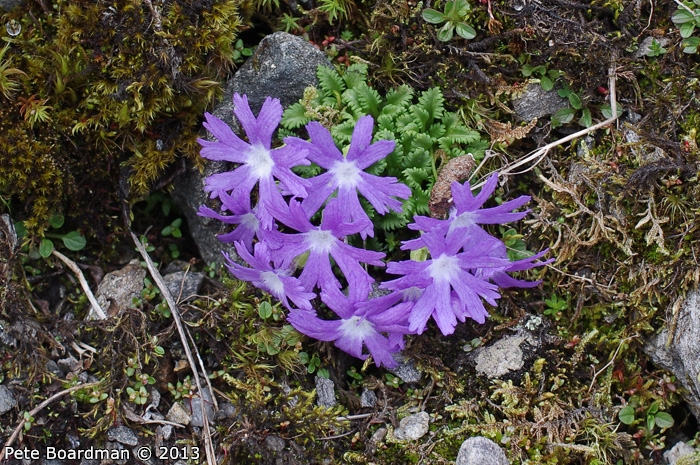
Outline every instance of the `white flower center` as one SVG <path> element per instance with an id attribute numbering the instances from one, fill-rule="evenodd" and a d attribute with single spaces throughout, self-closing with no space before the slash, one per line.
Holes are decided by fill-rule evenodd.
<path id="1" fill-rule="evenodd" d="M 355 161 L 344 160 L 335 163 L 329 170 L 332 174 L 337 184 L 340 188 L 349 188 L 356 187 L 359 183 L 361 179 L 359 174 L 361 170 L 357 168 Z"/>
<path id="2" fill-rule="evenodd" d="M 271 271 L 265 271 L 260 274 L 261 279 L 263 284 L 268 288 L 271 294 L 278 298 L 284 295 L 284 286 L 280 278 L 275 272 Z"/>
<path id="3" fill-rule="evenodd" d="M 376 332 L 372 323 L 365 319 L 362 319 L 358 316 L 354 316 L 349 319 L 342 322 L 339 328 L 343 336 L 352 337 L 350 338 L 363 340 Z"/>
<path id="4" fill-rule="evenodd" d="M 323 253 L 329 253 L 335 244 L 336 240 L 331 231 L 323 230 L 313 230 L 306 233 L 306 243 L 312 251 Z"/>
<path id="5" fill-rule="evenodd" d="M 259 221 L 253 213 L 247 213 L 242 215 L 240 224 L 246 228 L 255 232 L 257 232 L 259 228 Z"/>
<path id="6" fill-rule="evenodd" d="M 465 212 L 455 217 L 451 223 L 449 229 L 450 233 L 456 229 L 467 227 L 475 224 L 473 212 Z"/>
<path id="7" fill-rule="evenodd" d="M 437 259 L 433 259 L 431 264 L 427 268 L 430 276 L 436 281 L 449 281 L 456 277 L 457 273 L 460 268 L 457 257 L 445 255 L 443 252 Z"/>
<path id="8" fill-rule="evenodd" d="M 271 174 L 274 163 L 270 154 L 270 151 L 259 145 L 253 145 L 248 152 L 247 164 L 251 167 L 253 175 L 258 179 L 268 178 Z"/>

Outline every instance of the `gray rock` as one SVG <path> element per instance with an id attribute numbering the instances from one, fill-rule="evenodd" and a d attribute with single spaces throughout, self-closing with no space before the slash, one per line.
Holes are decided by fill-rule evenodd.
<path id="1" fill-rule="evenodd" d="M 11 390 L 4 385 L 0 385 L 0 416 L 6 413 L 16 406 L 17 402 L 15 397 Z"/>
<path id="2" fill-rule="evenodd" d="M 229 103 L 234 92 L 247 95 L 251 108 L 256 115 L 267 96 L 278 97 L 285 108 L 301 98 L 306 87 L 317 84 L 316 72 L 318 65 L 331 66 L 325 54 L 301 38 L 284 32 L 277 32 L 264 38 L 256 49 L 254 55 L 241 67 L 227 87 L 225 93 L 224 101 Z"/>
<path id="3" fill-rule="evenodd" d="M 491 379 L 498 378 L 519 370 L 523 368 L 525 363 L 525 354 L 522 349 L 522 344 L 527 343 L 533 346 L 538 344 L 537 340 L 531 337 L 529 333 L 523 331 L 515 335 L 510 335 L 503 338 L 486 347 L 480 349 L 475 352 L 476 370 L 480 373 L 485 375 Z"/>
<path id="4" fill-rule="evenodd" d="M 46 370 L 50 373 L 54 375 L 59 378 L 64 378 L 64 377 L 66 373 L 62 371 L 57 363 L 53 360 L 49 360 L 46 364 Z"/>
<path id="5" fill-rule="evenodd" d="M 166 415 L 166 420 L 183 425 L 187 425 L 191 422 L 191 417 L 189 413 L 185 409 L 180 402 L 174 403 Z"/>
<path id="6" fill-rule="evenodd" d="M 509 465 L 510 463 L 504 451 L 493 441 L 484 437 L 477 436 L 468 439 L 463 442 L 458 453 L 455 465 Z"/>
<path id="7" fill-rule="evenodd" d="M 237 413 L 236 407 L 232 404 L 228 402 L 223 403 L 219 404 L 219 410 L 217 413 L 216 418 L 217 420 L 224 419 L 230 419 L 235 417 Z"/>
<path id="8" fill-rule="evenodd" d="M 124 445 L 134 446 L 138 444 L 138 436 L 129 428 L 125 426 L 115 426 L 117 427 L 110 428 L 107 432 L 107 437 L 109 441 L 117 442 Z"/>
<path id="9" fill-rule="evenodd" d="M 406 358 L 402 353 L 395 353 L 391 355 L 400 366 L 389 370 L 393 374 L 397 376 L 407 383 L 415 383 L 421 380 L 421 373 L 417 369 L 413 361 Z"/>
<path id="10" fill-rule="evenodd" d="M 134 298 L 139 298 L 144 285 L 144 279 L 147 273 L 146 269 L 142 268 L 138 260 L 133 260 L 121 269 L 107 274 L 98 287 L 96 297 L 99 305 L 108 316 L 117 316 L 127 308 L 132 307 Z M 94 317 L 92 309 L 87 319 Z"/>
<path id="11" fill-rule="evenodd" d="M 334 389 L 334 385 L 333 381 L 327 378 L 319 377 L 317 376 L 315 379 L 316 390 L 317 394 L 317 405 L 328 408 L 335 406 L 337 402 L 336 399 Z"/>
<path id="12" fill-rule="evenodd" d="M 669 450 L 663 453 L 664 459 L 668 465 L 690 465 L 700 463 L 700 452 L 684 442 L 681 441 L 677 443 Z"/>
<path id="13" fill-rule="evenodd" d="M 361 401 L 361 407 L 367 407 L 371 408 L 375 406 L 377 401 L 377 397 L 375 393 L 368 389 L 364 389 L 361 395 L 360 403 Z"/>
<path id="14" fill-rule="evenodd" d="M 202 398 L 196 396 L 184 405 L 186 412 L 191 415 L 191 425 L 195 427 L 203 427 L 204 423 L 204 419 L 202 413 Z M 202 393 L 204 397 L 204 410 L 210 423 L 214 420 L 215 416 L 213 405 L 213 400 L 210 392 L 208 388 L 204 387 L 202 389 Z"/>
<path id="15" fill-rule="evenodd" d="M 676 312 L 670 309 L 668 313 L 670 317 L 666 320 L 675 322 L 671 334 L 668 327 L 664 328 L 659 334 L 649 339 L 644 347 L 644 351 L 652 358 L 653 362 L 674 374 L 683 387 L 682 394 L 696 418 L 700 421 L 700 293 L 696 290 L 688 294 L 685 301 Z"/>
<path id="16" fill-rule="evenodd" d="M 17 6 L 23 5 L 26 2 L 23 0 L 0 0 L 0 11 L 8 11 Z M 3 24 L 3 28 L 7 27 L 5 26 L 7 25 Z M 5 31 L 3 31 L 3 36 L 5 33 Z"/>
<path id="17" fill-rule="evenodd" d="M 524 121 L 530 121 L 534 118 L 540 118 L 553 114 L 560 109 L 568 107 L 568 101 L 559 96 L 556 90 L 545 91 L 538 82 L 530 82 L 522 93 L 512 99 L 513 108 L 517 117 Z"/>
<path id="18" fill-rule="evenodd" d="M 0 320 L 0 343 L 6 346 L 14 348 L 16 347 L 18 342 L 16 338 L 11 335 L 8 331 L 11 328 L 7 321 L 3 320 Z"/>
<path id="19" fill-rule="evenodd" d="M 169 440 L 173 432 L 174 428 L 172 425 L 163 425 L 156 428 L 160 430 L 160 433 L 164 441 L 165 440 Z"/>
<path id="20" fill-rule="evenodd" d="M 81 363 L 71 355 L 66 358 L 58 360 L 57 363 L 58 367 L 65 373 L 76 373 L 82 370 L 83 367 Z"/>
<path id="21" fill-rule="evenodd" d="M 170 293 L 177 302 L 183 302 L 189 300 L 198 293 L 204 278 L 203 272 L 191 272 L 179 271 L 164 276 L 163 279 L 167 286 Z"/>
<path id="22" fill-rule="evenodd" d="M 425 435 L 429 430 L 429 422 L 430 418 L 428 412 L 418 412 L 402 419 L 400 422 L 399 427 L 393 433 L 395 438 L 400 441 L 415 440 L 419 439 Z"/>
<path id="23" fill-rule="evenodd" d="M 310 44 L 299 37 L 282 32 L 278 32 L 263 39 L 252 57 L 241 67 L 225 89 L 222 101 L 211 113 L 230 125 L 236 133 L 240 133 L 240 126 L 234 121 L 232 98 L 234 93 L 246 94 L 254 115 L 258 113 L 266 97 L 279 98 L 284 108 L 301 99 L 305 87 L 317 85 L 316 69 L 319 64 L 331 66 L 324 54 Z M 203 260 L 207 263 L 224 264 L 223 251 L 233 258 L 237 256 L 233 245 L 221 243 L 215 236 L 230 231 L 231 227 L 217 220 L 198 216 L 197 212 L 201 205 L 207 204 L 208 196 L 203 190 L 205 177 L 231 169 L 230 164 L 223 162 L 209 162 L 201 173 L 196 170 L 191 170 L 174 181 L 175 188 L 172 193 L 173 199 L 185 216 L 190 232 Z M 212 141 L 210 134 L 201 134 Z"/>
<path id="24" fill-rule="evenodd" d="M 272 435 L 268 435 L 265 439 L 265 443 L 267 448 L 272 451 L 277 452 L 283 451 L 286 445 L 286 441 L 278 436 Z"/>

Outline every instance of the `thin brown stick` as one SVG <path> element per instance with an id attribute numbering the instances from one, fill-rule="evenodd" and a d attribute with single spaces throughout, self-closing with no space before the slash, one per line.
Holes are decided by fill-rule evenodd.
<path id="1" fill-rule="evenodd" d="M 79 385 L 60 391 L 47 399 L 29 412 L 32 417 L 41 411 L 45 407 L 55 400 L 75 391 L 86 388 L 95 386 L 99 384 L 99 382 L 93 382 Z M 24 425 L 24 418 L 19 423 L 6 443 L 0 452 L 0 462 L 4 461 L 5 452 L 6 448 L 10 447 L 19 435 Z"/>
<path id="2" fill-rule="evenodd" d="M 211 437 L 210 427 L 208 417 L 205 410 L 205 400 L 198 372 L 186 333 L 181 320 L 178 308 L 161 275 L 154 265 L 144 246 L 136 235 L 129 229 L 132 239 L 147 265 L 149 271 L 166 302 L 167 303 L 177 327 L 179 335 L 189 363 L 191 367 L 199 395 L 201 400 L 200 405 L 203 421 L 203 433 L 205 441 L 205 449 L 208 465 L 216 465 L 216 456 Z"/>
<path id="3" fill-rule="evenodd" d="M 77 277 L 83 290 L 87 296 L 92 306 L 93 311 L 96 315 L 98 319 L 107 319 L 107 316 L 101 308 L 90 288 L 89 285 L 82 272 L 75 262 L 74 262 L 61 253 L 54 249 L 51 253 L 58 258 L 71 269 Z"/>

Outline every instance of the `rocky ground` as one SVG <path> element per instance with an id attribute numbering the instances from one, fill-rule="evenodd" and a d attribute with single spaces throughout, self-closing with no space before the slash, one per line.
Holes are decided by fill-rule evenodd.
<path id="1" fill-rule="evenodd" d="M 286 108 L 301 99 L 307 86 L 318 86 L 317 65 L 344 68 L 350 62 L 368 63 L 370 83 L 382 94 L 404 82 L 418 91 L 440 85 L 448 106 L 489 143 L 482 173 L 498 170 L 507 175 L 496 194 L 503 200 L 531 194 L 531 213 L 512 231 L 494 229 L 511 247 L 537 251 L 548 247 L 556 262 L 528 277 L 544 280 L 538 288 L 506 290 L 484 326 L 468 321 L 446 338 L 435 328 L 409 339 L 397 369 L 388 370 L 357 360 L 330 345 L 305 338 L 285 325 L 283 308 L 264 294 L 230 276 L 222 266 L 221 251 L 233 251 L 215 238 L 226 226 L 195 214 L 208 201 L 202 187 L 205 176 L 231 168 L 221 163 L 208 163 L 202 172 L 183 165 L 147 197 L 112 205 L 115 228 L 107 245 L 85 230 L 89 245 L 79 252 L 60 247 L 42 259 L 14 227 L 26 213 L 0 190 L 0 354 L 0 424 L 7 463 L 248 463 L 603 464 L 700 463 L 700 308 L 698 304 L 699 200 L 696 133 L 700 109 L 697 53 L 692 55 L 672 18 L 681 7 L 675 2 L 612 1 L 580 3 L 560 0 L 501 2 L 484 0 L 462 17 L 477 30 L 475 39 L 437 40 L 440 26 L 424 21 L 423 8 L 445 9 L 438 3 L 342 2 L 349 14 L 331 20 L 325 3 L 303 5 L 306 15 L 286 1 L 253 15 L 244 45 L 257 49 L 227 81 L 219 104 L 210 111 L 238 130 L 232 116 L 231 95 L 247 94 L 256 113 L 266 96 L 278 97 Z M 285 13 L 299 22 L 282 33 Z M 520 167 L 512 167 L 532 153 L 539 155 Z M 611 98 L 621 113 L 612 119 Z"/>

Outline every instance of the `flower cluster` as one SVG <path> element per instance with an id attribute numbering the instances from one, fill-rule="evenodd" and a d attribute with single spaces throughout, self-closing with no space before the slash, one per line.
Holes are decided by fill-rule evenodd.
<path id="1" fill-rule="evenodd" d="M 379 215 L 401 211 L 402 201 L 410 197 L 412 191 L 394 178 L 373 176 L 364 170 L 393 152 L 395 142 L 386 140 L 372 142 L 373 120 L 371 116 L 359 117 L 347 151 L 338 150 L 328 129 L 313 121 L 306 125 L 310 140 L 287 136 L 282 147 L 272 148 L 273 135 L 282 117 L 280 100 L 267 98 L 257 118 L 252 114 L 246 97 L 234 94 L 234 113 L 246 133 L 247 142 L 238 137 L 225 123 L 207 112 L 205 125 L 217 141 L 200 140 L 202 157 L 238 163 L 233 171 L 213 175 L 206 179 L 205 190 L 221 202 L 221 214 L 203 205 L 198 214 L 235 225 L 233 232 L 219 236 L 220 240 L 233 243 L 245 267 L 225 255 L 230 273 L 275 296 L 289 311 L 287 319 L 301 334 L 332 343 L 361 360 L 371 354 L 376 364 L 391 367 L 397 365 L 391 354 L 404 348 L 404 335 L 423 333 L 431 316 L 445 335 L 453 333 L 456 323 L 469 317 L 482 324 L 488 314 L 481 299 L 495 306 L 499 287 L 538 285 L 512 278 L 507 272 L 520 271 L 547 263 L 537 261 L 544 252 L 524 260 L 509 262 L 504 244 L 478 226 L 520 220 L 527 212 L 513 212 L 530 200 L 525 195 L 493 208 L 481 208 L 496 188 L 497 175 L 493 175 L 475 198 L 469 184 L 452 184 L 454 205 L 447 220 L 416 216 L 409 228 L 422 232 L 418 239 L 404 242 L 403 250 L 427 249 L 430 258 L 421 262 L 410 260 L 388 264 L 385 272 L 401 276 L 378 286 L 388 294 L 370 299 L 374 281 L 367 266 L 384 267 L 384 254 L 351 246 L 346 239 L 358 233 L 362 239 L 374 236 L 373 223 L 360 202 L 361 195 Z M 297 176 L 291 168 L 313 162 L 326 171 L 308 180 Z M 336 317 L 325 320 L 313 307 L 317 296 Z"/>

